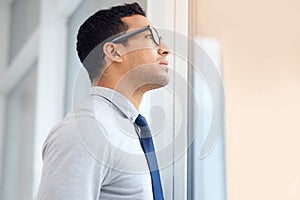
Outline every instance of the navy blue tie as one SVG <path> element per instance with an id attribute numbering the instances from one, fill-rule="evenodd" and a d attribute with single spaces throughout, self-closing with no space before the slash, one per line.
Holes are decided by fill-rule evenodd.
<path id="1" fill-rule="evenodd" d="M 142 148 L 145 154 L 150 172 L 151 177 L 152 187 L 153 196 L 154 200 L 164 200 L 163 191 L 162 189 L 160 175 L 156 158 L 154 146 L 152 139 L 151 132 L 146 120 L 143 116 L 139 114 L 135 122 L 140 128 L 141 132 L 141 136 L 140 141 Z"/>

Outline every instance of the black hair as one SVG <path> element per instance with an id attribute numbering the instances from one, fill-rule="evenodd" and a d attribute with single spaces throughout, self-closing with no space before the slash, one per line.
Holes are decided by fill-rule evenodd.
<path id="1" fill-rule="evenodd" d="M 145 12 L 143 10 L 139 4 L 135 2 L 131 4 L 126 4 L 112 7 L 109 9 L 104 10 L 100 10 L 95 13 L 86 20 L 80 27 L 77 36 L 77 50 L 80 61 L 82 62 L 88 73 L 91 81 L 92 82 L 100 75 L 101 67 L 103 67 L 104 63 L 103 59 L 101 59 L 103 45 L 98 45 L 107 39 L 119 33 L 126 31 L 128 29 L 127 25 L 120 19 L 123 17 L 131 16 L 136 14 L 146 16 Z"/>

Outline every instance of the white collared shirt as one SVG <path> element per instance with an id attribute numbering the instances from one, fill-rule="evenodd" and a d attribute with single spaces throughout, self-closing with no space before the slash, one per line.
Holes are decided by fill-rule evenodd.
<path id="1" fill-rule="evenodd" d="M 90 96 L 80 107 L 70 113 L 58 124 L 51 130 L 43 146 L 43 169 L 39 191 L 38 195 L 38 199 L 60 200 L 64 199 L 81 200 L 120 200 L 131 199 L 148 200 L 153 199 L 151 182 L 151 178 L 145 156 L 139 142 L 139 128 L 134 123 L 139 113 L 127 98 L 111 89 L 100 87 L 92 87 L 90 90 Z"/>

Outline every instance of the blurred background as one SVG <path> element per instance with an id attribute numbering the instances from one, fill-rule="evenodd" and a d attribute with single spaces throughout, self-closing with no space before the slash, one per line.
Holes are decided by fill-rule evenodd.
<path id="1" fill-rule="evenodd" d="M 299 143 L 300 139 L 299 117 L 300 111 L 300 26 L 299 20 L 300 18 L 300 2 L 295 0 L 287 1 L 278 1 L 262 0 L 244 1 L 230 0 L 226 1 L 212 0 L 200 0 L 195 2 L 197 10 L 196 29 L 198 34 L 218 38 L 222 47 L 226 113 L 226 151 L 227 197 L 231 200 L 270 199 L 300 199 L 300 161 L 297 156 L 300 149 Z"/>
<path id="2" fill-rule="evenodd" d="M 148 18 L 166 35 L 167 42 L 174 54 L 170 57 L 172 82 L 168 88 L 151 92 L 145 96 L 141 109 L 149 118 L 157 110 L 162 110 L 165 123 L 158 145 L 168 144 L 172 140 L 173 150 L 172 154 L 173 162 L 162 169 L 162 178 L 166 199 L 191 200 L 251 200 L 255 199 L 292 200 L 300 198 L 300 161 L 297 156 L 300 151 L 300 130 L 299 126 L 300 116 L 300 0 L 261 0 L 244 1 L 232 0 L 225 1 L 215 0 L 135 0 L 146 10 Z M 68 112 L 88 95 L 89 82 L 87 74 L 83 69 L 76 54 L 76 36 L 79 27 L 85 19 L 97 10 L 124 3 L 135 2 L 130 0 L 0 0 L 0 200 L 23 200 L 36 199 L 42 167 L 42 145 L 50 129 Z M 205 158 L 199 158 L 199 153 L 213 118 L 212 113 L 216 105 L 212 100 L 205 78 L 222 78 L 223 85 L 217 88 L 220 95 L 217 104 L 225 110 L 225 125 L 210 152 Z M 216 68 L 217 72 L 213 77 L 200 77 L 199 73 L 206 67 Z M 176 137 L 185 141 L 184 145 L 176 143 Z M 195 46 L 200 46 L 205 53 L 199 51 Z M 191 85 L 193 90 L 191 94 L 187 88 Z M 159 162 L 163 163 L 163 159 L 158 156 Z M 197 128 L 198 118 L 201 125 Z M 223 100 L 222 95 L 223 88 L 225 96 Z M 217 123 L 222 124 L 222 118 Z M 192 67 L 189 62 L 195 63 Z"/>

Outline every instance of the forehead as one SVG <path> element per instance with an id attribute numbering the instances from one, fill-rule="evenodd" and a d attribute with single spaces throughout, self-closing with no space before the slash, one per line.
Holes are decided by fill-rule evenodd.
<path id="1" fill-rule="evenodd" d="M 127 24 L 128 28 L 128 30 L 131 30 L 143 27 L 150 25 L 152 25 L 150 21 L 145 17 L 141 15 L 134 15 L 130 16 L 121 18 L 122 21 Z"/>

